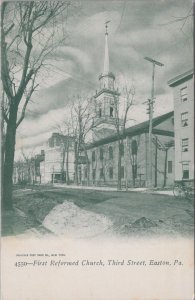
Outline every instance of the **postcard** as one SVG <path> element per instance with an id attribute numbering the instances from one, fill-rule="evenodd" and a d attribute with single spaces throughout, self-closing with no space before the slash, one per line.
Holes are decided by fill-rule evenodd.
<path id="1" fill-rule="evenodd" d="M 183 300 L 194 299 L 194 81 L 193 56 L 193 21 L 194 13 L 192 1 L 169 0 L 160 1 L 154 0 L 126 1 L 118 0 L 52 1 L 3 1 L 1 5 L 1 80 L 2 84 L 1 125 L 1 294 L 2 300 Z"/>

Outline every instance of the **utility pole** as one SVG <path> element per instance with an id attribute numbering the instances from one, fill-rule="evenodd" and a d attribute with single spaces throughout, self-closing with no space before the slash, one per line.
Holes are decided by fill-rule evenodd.
<path id="1" fill-rule="evenodd" d="M 125 187 L 127 192 L 128 190 L 128 149 L 129 145 L 128 140 L 129 142 L 129 138 L 130 137 L 126 136 L 126 142 L 125 157 Z"/>
<path id="2" fill-rule="evenodd" d="M 54 166 L 53 164 L 52 172 L 53 176 L 52 177 L 52 183 L 54 186 Z"/>
<path id="3" fill-rule="evenodd" d="M 149 129 L 148 140 L 149 138 L 148 145 L 148 171 L 147 185 L 150 189 L 153 186 L 152 181 L 152 160 L 153 156 L 152 149 L 152 127 L 153 113 L 154 95 L 154 84 L 155 70 L 155 66 L 157 65 L 163 67 L 161 66 L 165 66 L 163 64 L 151 58 L 147 57 L 143 58 L 153 64 L 152 77 L 152 84 L 151 95 L 151 99 L 148 99 L 149 111 Z"/>

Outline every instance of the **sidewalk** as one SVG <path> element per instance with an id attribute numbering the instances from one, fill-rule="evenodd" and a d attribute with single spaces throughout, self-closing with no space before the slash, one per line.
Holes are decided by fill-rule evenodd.
<path id="1" fill-rule="evenodd" d="M 92 186 L 88 186 L 78 185 L 80 186 L 72 185 L 59 184 L 55 184 L 52 186 L 57 187 L 69 189 L 91 190 L 104 191 L 117 192 L 117 188 L 113 187 L 104 187 Z M 173 191 L 172 189 L 168 190 L 161 190 L 151 189 L 144 187 L 142 188 L 128 188 L 128 192 L 139 192 L 144 193 L 159 194 L 171 196 L 175 196 L 173 195 Z M 121 191 L 121 192 L 125 192 L 126 190 L 124 187 Z"/>

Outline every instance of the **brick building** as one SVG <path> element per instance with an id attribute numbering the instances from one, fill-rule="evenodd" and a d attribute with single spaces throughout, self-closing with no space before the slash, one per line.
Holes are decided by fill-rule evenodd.
<path id="1" fill-rule="evenodd" d="M 175 138 L 175 180 L 178 181 L 184 180 L 185 181 L 194 181 L 194 71 L 190 70 L 170 80 L 167 84 L 173 89 L 174 105 L 174 116 Z"/>
<path id="2" fill-rule="evenodd" d="M 40 165 L 41 183 L 47 183 L 62 182 L 64 183 L 68 181 L 73 182 L 74 178 L 74 138 L 69 136 L 65 136 L 61 134 L 57 133 L 53 133 L 51 137 L 48 141 L 45 150 L 45 157 L 44 161 L 42 161 Z"/>
<path id="3" fill-rule="evenodd" d="M 148 173 L 148 137 L 149 121 L 144 122 L 126 129 L 123 139 L 123 147 L 120 149 L 122 158 L 121 170 L 122 186 L 128 185 L 128 187 L 136 186 L 137 187 L 141 187 L 145 186 Z M 153 186 L 172 186 L 174 181 L 174 139 L 173 116 L 173 112 L 171 112 L 153 119 L 153 145 L 152 149 L 153 153 L 153 172 L 152 176 L 153 182 Z M 118 163 L 118 138 L 117 134 L 113 134 L 102 139 L 97 140 L 87 146 L 88 155 L 90 162 L 90 184 L 99 186 L 106 185 L 115 186 L 117 185 Z M 87 167 L 83 163 L 82 168 L 82 183 L 86 185 Z"/>

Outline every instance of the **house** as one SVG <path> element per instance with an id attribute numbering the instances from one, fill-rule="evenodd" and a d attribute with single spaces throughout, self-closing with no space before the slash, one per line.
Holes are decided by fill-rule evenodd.
<path id="1" fill-rule="evenodd" d="M 194 182 L 194 92 L 194 70 L 190 70 L 168 81 L 168 85 L 173 89 L 174 105 L 174 111 L 175 151 L 175 181 L 179 181 Z"/>
<path id="2" fill-rule="evenodd" d="M 41 183 L 45 184 L 49 183 L 60 182 L 64 183 L 68 182 L 72 182 L 74 179 L 74 138 L 69 136 L 65 136 L 61 134 L 57 133 L 53 133 L 51 137 L 48 139 L 47 144 L 45 150 L 45 154 L 44 161 L 41 162 L 40 167 Z"/>

